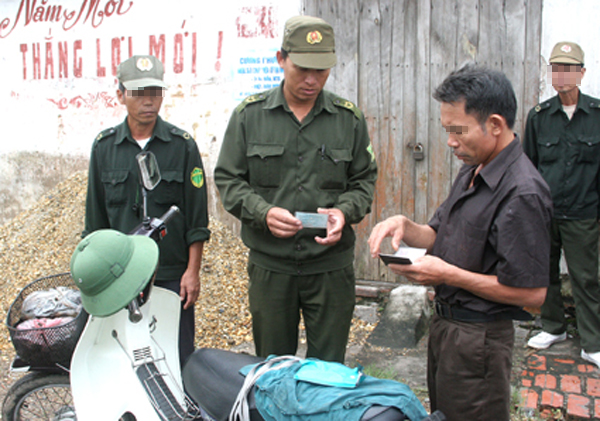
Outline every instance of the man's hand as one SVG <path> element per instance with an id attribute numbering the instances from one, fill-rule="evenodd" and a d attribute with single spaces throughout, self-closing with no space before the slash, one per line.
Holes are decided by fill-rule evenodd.
<path id="1" fill-rule="evenodd" d="M 194 305 L 199 296 L 201 286 L 198 271 L 191 270 L 187 269 L 184 273 L 181 279 L 180 288 L 180 299 L 184 304 L 183 306 L 184 310 Z"/>
<path id="2" fill-rule="evenodd" d="M 436 256 L 427 255 L 417 259 L 413 264 L 390 264 L 389 267 L 393 273 L 404 276 L 412 283 L 425 286 L 434 286 L 443 284 L 452 266 Z"/>
<path id="3" fill-rule="evenodd" d="M 370 248 L 371 257 L 376 258 L 380 252 L 380 247 L 384 238 L 388 237 L 392 237 L 392 246 L 394 250 L 397 250 L 400 246 L 404 233 L 404 226 L 402 216 L 398 215 L 398 216 L 391 217 L 379 223 L 374 227 L 368 240 L 368 244 Z"/>
<path id="4" fill-rule="evenodd" d="M 315 241 L 319 244 L 328 246 L 336 244 L 341 238 L 343 229 L 345 225 L 345 217 L 341 210 L 336 208 L 318 208 L 317 211 L 320 214 L 328 214 L 327 229 L 327 235 L 325 238 L 316 236 Z"/>
<path id="5" fill-rule="evenodd" d="M 268 228 L 275 237 L 282 238 L 288 238 L 294 236 L 302 227 L 301 221 L 292 215 L 288 210 L 278 207 L 273 207 L 267 212 L 266 221 Z"/>

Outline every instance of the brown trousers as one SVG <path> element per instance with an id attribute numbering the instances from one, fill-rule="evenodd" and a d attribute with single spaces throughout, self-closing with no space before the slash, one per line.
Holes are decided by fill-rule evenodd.
<path id="1" fill-rule="evenodd" d="M 498 421 L 508 421 L 510 417 L 510 379 L 512 364 L 512 351 L 514 343 L 514 329 L 512 319 L 485 323 L 468 323 L 445 319 L 434 314 L 430 329 L 428 348 L 428 386 L 432 412 L 436 410 L 442 411 L 449 421 L 487 421 L 491 419 Z"/>

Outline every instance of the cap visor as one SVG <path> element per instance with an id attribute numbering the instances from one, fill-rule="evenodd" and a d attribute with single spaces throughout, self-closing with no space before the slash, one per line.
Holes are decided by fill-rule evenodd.
<path id="1" fill-rule="evenodd" d="M 551 59 L 548 61 L 552 64 L 582 64 L 581 62 L 575 59 L 568 57 L 563 57 L 559 56 Z"/>
<path id="2" fill-rule="evenodd" d="M 169 88 L 162 80 L 151 78 L 144 78 L 142 79 L 132 80 L 130 81 L 122 82 L 123 86 L 128 90 L 139 89 L 149 87 L 154 87 Z"/>
<path id="3" fill-rule="evenodd" d="M 331 68 L 335 66 L 337 62 L 337 58 L 335 53 L 289 53 L 289 57 L 294 64 L 300 67 L 312 69 L 327 69 Z"/>
<path id="4" fill-rule="evenodd" d="M 86 311 L 93 316 L 107 317 L 126 307 L 143 289 L 150 280 L 156 268 L 158 262 L 159 252 L 158 246 L 155 241 L 147 237 L 141 236 L 131 236 L 134 243 L 134 252 L 128 265 L 125 272 L 103 291 L 94 296 L 89 296 L 82 294 L 82 303 Z"/>

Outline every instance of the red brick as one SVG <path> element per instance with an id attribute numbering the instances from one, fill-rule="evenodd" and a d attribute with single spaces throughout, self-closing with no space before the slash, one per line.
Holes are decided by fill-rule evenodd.
<path id="1" fill-rule="evenodd" d="M 578 371 L 581 373 L 587 373 L 594 372 L 595 370 L 595 366 L 588 364 L 581 364 L 577 366 Z"/>
<path id="2" fill-rule="evenodd" d="M 585 418 L 590 418 L 590 413 L 589 409 L 590 401 L 589 399 L 583 396 L 579 395 L 568 395 L 567 400 L 567 414 L 573 416 Z"/>
<path id="3" fill-rule="evenodd" d="M 528 379 L 522 379 L 522 386 L 527 387 L 531 387 L 532 385 L 532 380 Z"/>
<path id="4" fill-rule="evenodd" d="M 581 380 L 578 376 L 570 375 L 561 375 L 561 384 L 560 389 L 564 392 L 580 394 L 582 392 L 581 387 Z"/>
<path id="5" fill-rule="evenodd" d="M 575 361 L 571 359 L 558 359 L 558 357 L 555 361 L 562 364 L 571 364 L 569 365 L 575 364 Z"/>
<path id="6" fill-rule="evenodd" d="M 547 390 L 543 390 L 541 398 L 541 405 L 545 406 L 549 406 L 555 408 L 562 408 L 564 404 L 564 398 L 562 394 L 553 391 Z"/>
<path id="7" fill-rule="evenodd" d="M 600 379 L 588 378 L 587 379 L 587 389 L 586 387 L 587 394 L 596 397 L 600 397 Z"/>
<path id="8" fill-rule="evenodd" d="M 533 354 L 529 357 L 528 362 L 528 367 L 534 370 L 538 370 L 545 371 L 546 369 L 546 357 L 535 354 Z"/>
<path id="9" fill-rule="evenodd" d="M 597 419 L 600 419 L 600 399 L 595 399 L 595 403 L 594 405 L 595 409 L 594 410 L 595 414 L 594 414 Z"/>
<path id="10" fill-rule="evenodd" d="M 538 409 L 538 393 L 533 390 L 526 388 L 525 388 L 521 390 L 521 395 L 523 403 L 523 407 L 526 408 Z"/>
<path id="11" fill-rule="evenodd" d="M 557 385 L 557 382 L 555 377 L 551 375 L 544 374 L 540 374 L 535 377 L 535 386 L 540 387 L 546 389 L 556 389 Z"/>

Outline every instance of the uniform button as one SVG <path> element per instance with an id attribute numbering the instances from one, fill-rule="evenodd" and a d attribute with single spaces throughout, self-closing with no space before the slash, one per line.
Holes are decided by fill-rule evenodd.
<path id="1" fill-rule="evenodd" d="M 300 162 L 303 162 L 304 158 L 303 156 L 299 156 L 298 159 Z"/>
<path id="2" fill-rule="evenodd" d="M 303 275 L 303 271 L 299 270 L 297 272 L 298 275 Z"/>
<path id="3" fill-rule="evenodd" d="M 298 189 L 298 191 L 302 192 L 304 190 L 303 186 L 299 186 Z"/>
<path id="4" fill-rule="evenodd" d="M 572 164 L 570 161 L 566 163 L 568 165 L 566 166 L 571 166 Z"/>
<path id="5" fill-rule="evenodd" d="M 301 244 L 297 244 L 296 246 L 296 250 L 299 251 L 303 250 L 302 249 L 302 245 Z"/>

